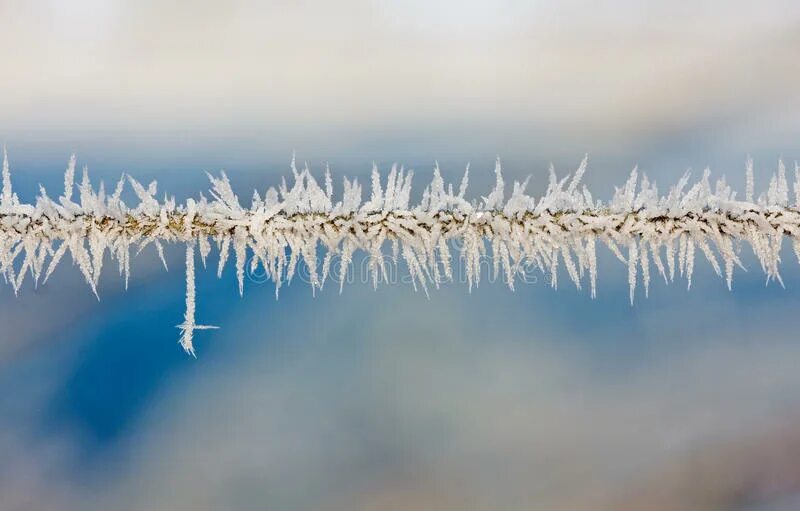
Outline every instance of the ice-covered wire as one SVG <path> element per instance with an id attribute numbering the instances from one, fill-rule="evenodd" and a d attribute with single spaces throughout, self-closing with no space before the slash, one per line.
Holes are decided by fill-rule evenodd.
<path id="1" fill-rule="evenodd" d="M 327 168 L 321 186 L 306 167 L 299 171 L 292 161 L 293 183 L 267 189 L 262 197 L 256 190 L 248 206 L 242 205 L 224 172 L 210 177 L 210 199 L 202 195 L 178 205 L 174 198 L 157 199 L 155 181 L 146 186 L 124 175 L 109 194 L 102 183 L 95 190 L 84 167 L 80 184 L 75 183 L 76 158 L 69 159 L 62 196 L 54 201 L 42 187 L 33 204 L 22 203 L 12 189 L 8 158 L 4 151 L 0 203 L 0 273 L 17 293 L 26 276 L 45 282 L 67 251 L 95 294 L 106 254 L 115 262 L 128 285 L 131 254 L 153 244 L 163 262 L 163 243 L 186 244 L 187 309 L 181 328 L 181 346 L 193 355 L 193 331 L 210 327 L 195 322 L 194 250 L 198 251 L 204 266 L 213 246 L 219 251 L 219 275 L 232 255 L 241 293 L 246 271 L 259 269 L 275 282 L 276 291 L 295 274 L 299 262 L 305 263 L 312 288 L 319 289 L 335 272 L 342 285 L 356 250 L 367 254 L 372 281 L 376 284 L 387 276 L 387 265 L 402 259 L 413 282 L 424 290 L 453 279 L 453 253 L 461 260 L 469 287 L 480 283 L 483 258 L 491 259 L 493 268 L 512 289 L 521 269 L 539 268 L 548 274 L 555 288 L 560 264 L 578 289 L 588 281 L 591 295 L 595 297 L 597 272 L 596 245 L 603 244 L 627 266 L 631 302 L 639 281 L 647 295 L 652 274 L 657 273 L 667 282 L 682 274 L 691 286 L 695 255 L 698 250 L 730 287 L 742 244 L 750 245 L 768 280 L 781 280 L 779 268 L 782 241 L 788 236 L 800 260 L 800 170 L 796 163 L 792 201 L 784 164 L 780 162 L 766 192 L 754 197 L 752 161 L 746 162 L 746 195 L 741 201 L 722 177 L 712 188 L 708 169 L 693 185 L 687 172 L 665 195 L 660 195 L 655 184 L 635 170 L 609 201 L 596 200 L 581 182 L 587 162 L 584 158 L 574 175 L 558 178 L 551 167 L 548 188 L 539 199 L 527 194 L 525 183 L 514 182 L 508 194 L 498 161 L 495 168 L 496 184 L 482 200 L 467 199 L 468 168 L 457 190 L 444 182 L 437 165 L 419 203 L 410 203 L 412 172 L 394 165 L 384 179 L 373 167 L 370 197 L 364 202 L 360 182 L 344 178 L 341 196 L 334 198 L 331 174 Z M 127 185 L 135 192 L 139 203 L 128 206 L 121 197 Z"/>

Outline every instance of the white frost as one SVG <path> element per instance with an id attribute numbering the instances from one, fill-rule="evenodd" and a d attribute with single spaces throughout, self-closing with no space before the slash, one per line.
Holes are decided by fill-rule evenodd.
<path id="1" fill-rule="evenodd" d="M 444 181 L 437 164 L 419 203 L 410 204 L 412 171 L 393 165 L 385 181 L 374 165 L 369 199 L 364 202 L 359 181 L 344 179 L 340 201 L 335 196 L 330 170 L 326 168 L 321 186 L 306 165 L 300 171 L 292 160 L 292 185 L 285 181 L 261 195 L 255 191 L 249 206 L 241 204 L 224 172 L 219 177 L 211 176 L 210 200 L 202 195 L 178 205 L 173 197 L 156 198 L 157 183 L 146 186 L 125 175 L 108 196 L 102 183 L 95 190 L 85 169 L 74 202 L 76 158 L 71 156 L 64 178 L 64 195 L 53 201 L 42 187 L 33 204 L 21 203 L 12 189 L 8 157 L 4 150 L 0 196 L 0 274 L 16 293 L 28 275 L 37 283 L 46 281 L 67 252 L 96 295 L 105 256 L 115 260 L 128 283 L 131 247 L 135 254 L 151 244 L 164 262 L 163 243 L 186 244 L 186 311 L 179 342 L 189 354 L 194 354 L 193 331 L 210 328 L 195 321 L 195 244 L 204 263 L 215 245 L 219 254 L 218 271 L 220 277 L 232 251 L 239 289 L 244 292 L 246 271 L 258 271 L 274 282 L 277 289 L 299 272 L 298 265 L 304 263 L 312 290 L 321 289 L 335 269 L 341 287 L 357 250 L 367 255 L 373 284 L 388 278 L 387 266 L 403 260 L 413 284 L 425 291 L 454 279 L 453 261 L 464 266 L 469 287 L 478 284 L 487 267 L 513 288 L 523 269 L 549 272 L 553 288 L 557 285 L 560 262 L 578 289 L 586 278 L 593 298 L 597 291 L 597 240 L 627 265 L 631 302 L 639 280 L 647 296 L 650 290 L 651 260 L 665 281 L 674 281 L 676 268 L 691 286 L 696 248 L 730 287 L 735 267 L 743 268 L 737 248 L 748 244 L 768 279 L 782 282 L 779 270 L 781 243 L 788 236 L 800 260 L 800 167 L 795 163 L 794 205 L 790 205 L 790 189 L 784 164 L 780 162 L 767 190 L 755 199 L 752 159 L 747 161 L 745 200 L 741 201 L 723 178 L 711 187 L 709 170 L 693 185 L 687 172 L 665 196 L 635 168 L 626 182 L 607 203 L 595 199 L 581 182 L 588 162 L 584 159 L 573 176 L 558 177 L 552 166 L 547 191 L 537 199 L 526 192 L 527 181 L 515 183 L 507 199 L 499 158 L 495 167 L 495 187 L 480 201 L 467 199 L 468 167 L 458 187 Z M 129 206 L 121 199 L 124 187 L 130 185 L 139 203 Z"/>

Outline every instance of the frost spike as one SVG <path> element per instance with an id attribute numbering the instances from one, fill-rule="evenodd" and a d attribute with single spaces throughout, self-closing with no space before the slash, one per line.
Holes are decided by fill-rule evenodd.
<path id="1" fill-rule="evenodd" d="M 750 203 L 754 202 L 754 178 L 753 163 L 753 159 L 748 155 L 746 162 L 746 201 Z"/>
<path id="2" fill-rule="evenodd" d="M 4 206 L 10 208 L 12 205 L 12 186 L 10 176 L 10 170 L 7 150 L 4 145 L 3 152 L 2 177 L 2 194 L 0 197 L 0 206 Z"/>
<path id="3" fill-rule="evenodd" d="M 76 155 L 72 154 L 70 157 L 67 169 L 65 173 L 64 184 L 65 191 L 64 192 L 64 199 L 70 202 L 72 194 L 74 185 L 74 176 L 76 165 Z"/>
<path id="4" fill-rule="evenodd" d="M 795 203 L 795 207 L 800 207 L 800 166 L 796 160 L 795 162 L 795 181 L 794 185 Z"/>
<path id="5" fill-rule="evenodd" d="M 628 278 L 630 301 L 632 306 L 634 302 L 634 295 L 636 286 L 637 268 L 637 261 L 638 253 L 636 241 L 637 240 L 633 239 L 629 242 L 628 261 Z"/>
<path id="6" fill-rule="evenodd" d="M 193 334 L 195 330 L 216 329 L 220 327 L 209 325 L 200 325 L 196 324 L 195 315 L 195 278 L 194 255 L 194 241 L 186 243 L 186 294 L 184 322 L 176 327 L 181 330 L 181 336 L 179 342 L 188 355 L 196 358 L 195 351 L 193 345 Z"/>

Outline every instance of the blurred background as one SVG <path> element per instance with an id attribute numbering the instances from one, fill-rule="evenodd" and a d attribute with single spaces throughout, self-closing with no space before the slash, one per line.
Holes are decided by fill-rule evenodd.
<path id="1" fill-rule="evenodd" d="M 456 282 L 425 296 L 400 283 L 373 289 L 356 278 L 341 294 L 332 286 L 315 295 L 297 280 L 275 299 L 273 285 L 251 278 L 241 299 L 231 267 L 219 281 L 213 269 L 198 272 L 198 318 L 223 328 L 197 334 L 198 359 L 187 357 L 176 342 L 184 301 L 182 249 L 169 247 L 167 273 L 149 250 L 135 260 L 129 290 L 111 268 L 101 281 L 99 303 L 68 263 L 45 286 L 24 288 L 16 298 L 10 286 L 0 286 L 0 508 L 4 510 L 654 510 L 782 511 L 800 509 L 800 350 L 796 312 L 800 303 L 800 270 L 790 249 L 784 254 L 784 288 L 767 284 L 752 256 L 744 255 L 750 272 L 738 272 L 730 293 L 702 260 L 691 289 L 654 280 L 648 298 L 629 305 L 625 268 L 601 249 L 598 298 L 576 291 L 565 277 L 556 292 L 543 275 L 511 292 L 500 283 L 485 282 L 471 292 Z M 795 1 L 366 0 L 308 1 L 0 0 L 0 139 L 8 146 L 15 192 L 30 201 L 41 184 L 58 191 L 70 152 L 107 184 L 126 172 L 182 199 L 207 189 L 206 171 L 227 170 L 242 198 L 278 183 L 293 153 L 319 171 L 329 162 L 335 177 L 368 175 L 373 161 L 384 169 L 396 161 L 414 169 L 417 195 L 428 181 L 437 159 L 447 179 L 456 180 L 471 162 L 470 197 L 487 193 L 498 154 L 508 180 L 532 176 L 530 190 L 543 190 L 550 161 L 562 175 L 590 155 L 587 181 L 595 195 L 608 198 L 636 164 L 665 190 L 689 167 L 698 175 L 707 166 L 743 189 L 745 158 L 755 157 L 757 187 L 764 188 L 779 159 L 800 160 L 800 8 Z"/>

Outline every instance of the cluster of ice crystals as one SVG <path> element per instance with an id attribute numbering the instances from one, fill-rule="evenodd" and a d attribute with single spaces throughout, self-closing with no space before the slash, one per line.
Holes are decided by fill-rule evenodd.
<path id="1" fill-rule="evenodd" d="M 655 273 L 669 283 L 678 273 L 690 287 L 697 250 L 730 287 L 735 266 L 743 267 L 739 255 L 742 244 L 749 244 L 768 280 L 782 281 L 779 271 L 781 243 L 788 236 L 800 261 L 800 168 L 795 164 L 792 205 L 785 165 L 780 161 L 766 192 L 755 198 L 752 159 L 746 162 L 746 196 L 740 201 L 723 177 L 712 186 L 708 169 L 693 185 L 687 172 L 664 196 L 636 167 L 608 203 L 596 200 L 581 181 L 588 162 L 584 159 L 574 174 L 559 178 L 551 166 L 548 188 L 540 199 L 526 193 L 527 182 L 515 182 L 508 198 L 499 159 L 495 166 L 496 184 L 482 200 L 466 199 L 469 166 L 457 189 L 443 180 L 437 164 L 418 204 L 410 204 L 412 172 L 393 165 L 385 180 L 373 166 L 370 198 L 364 202 L 359 181 L 344 178 L 342 196 L 334 198 L 333 181 L 327 167 L 321 186 L 306 166 L 300 171 L 292 160 L 292 182 L 254 194 L 248 206 L 242 205 L 224 172 L 210 176 L 210 199 L 202 195 L 181 205 L 168 196 L 159 201 L 155 181 L 146 186 L 124 175 L 109 194 L 102 183 L 94 188 L 84 167 L 79 184 L 75 183 L 76 159 L 71 156 L 65 173 L 64 192 L 54 201 L 42 186 L 34 204 L 22 203 L 13 191 L 8 158 L 4 150 L 0 199 L 0 273 L 16 294 L 27 275 L 36 283 L 45 282 L 67 252 L 95 294 L 106 256 L 115 262 L 128 285 L 131 255 L 152 244 L 164 263 L 163 243 L 186 244 L 186 311 L 179 343 L 193 355 L 193 331 L 212 327 L 195 322 L 195 253 L 198 249 L 203 266 L 214 246 L 219 253 L 218 274 L 232 257 L 240 292 L 244 289 L 245 271 L 261 270 L 279 287 L 293 278 L 301 261 L 306 265 L 312 289 L 320 289 L 335 272 L 341 289 L 356 251 L 366 252 L 373 284 L 387 279 L 387 266 L 402 260 L 414 284 L 425 290 L 453 279 L 453 251 L 457 252 L 470 288 L 481 280 L 481 260 L 491 258 L 493 269 L 512 288 L 522 269 L 538 268 L 548 274 L 555 288 L 561 263 L 576 288 L 588 283 L 592 297 L 596 295 L 596 245 L 603 244 L 627 266 L 631 302 L 639 282 L 647 295 L 651 278 Z M 128 185 L 139 199 L 136 205 L 127 205 L 121 197 Z"/>

